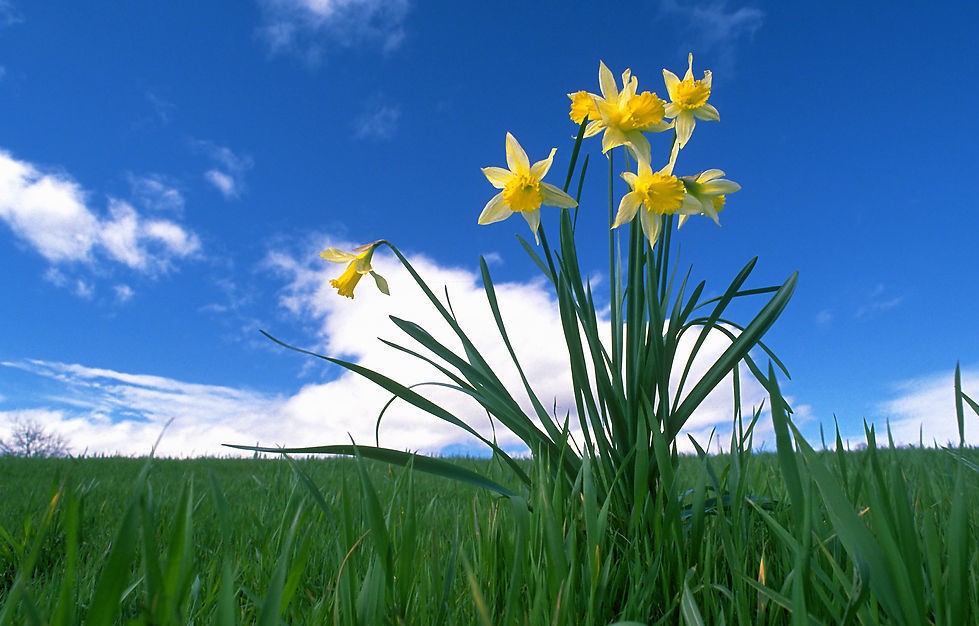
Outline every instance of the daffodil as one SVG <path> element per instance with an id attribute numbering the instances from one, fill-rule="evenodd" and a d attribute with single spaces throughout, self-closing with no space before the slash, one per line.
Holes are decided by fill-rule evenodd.
<path id="1" fill-rule="evenodd" d="M 719 121 L 719 114 L 715 106 L 706 103 L 711 93 L 712 75 L 709 70 L 704 72 L 704 78 L 700 80 L 694 80 L 692 68 L 693 56 L 691 52 L 688 57 L 688 69 L 682 81 L 674 74 L 667 69 L 663 70 L 664 79 L 671 102 L 666 105 L 665 117 L 674 118 L 678 144 L 678 148 L 683 148 L 689 140 L 695 127 L 696 119 L 708 121 Z"/>
<path id="2" fill-rule="evenodd" d="M 700 213 L 702 209 L 700 201 L 687 193 L 683 181 L 672 174 L 673 160 L 671 159 L 661 170 L 653 172 L 648 162 L 640 160 L 638 164 L 638 173 L 625 172 L 621 175 L 632 190 L 622 197 L 612 229 L 632 221 L 638 212 L 643 231 L 651 246 L 655 244 L 659 237 L 661 226 L 661 216 L 678 214 L 682 216 Z"/>
<path id="3" fill-rule="evenodd" d="M 726 202 L 726 196 L 741 189 L 740 185 L 732 181 L 721 178 L 726 174 L 722 170 L 712 169 L 700 173 L 696 176 L 680 177 L 683 183 L 687 193 L 697 199 L 701 205 L 701 212 L 709 217 L 719 225 L 718 213 L 723 209 Z M 688 216 L 683 214 L 678 221 L 681 227 Z"/>
<path id="4" fill-rule="evenodd" d="M 602 142 L 603 154 L 616 146 L 626 145 L 633 151 L 638 160 L 649 160 L 650 146 L 642 132 L 659 132 L 672 128 L 672 123 L 664 120 L 666 103 L 655 94 L 648 91 L 638 93 L 638 80 L 627 68 L 622 75 L 622 90 L 618 88 L 614 77 L 604 62 L 600 62 L 599 77 L 601 96 L 582 91 L 568 95 L 572 102 L 570 117 L 580 125 L 586 117 L 590 120 L 585 131 L 585 137 L 590 137 L 604 131 Z"/>
<path id="5" fill-rule="evenodd" d="M 552 148 L 548 157 L 531 165 L 527 154 L 511 133 L 506 134 L 506 157 L 508 169 L 497 167 L 482 167 L 482 172 L 494 187 L 503 190 L 494 196 L 485 206 L 478 219 L 478 223 L 482 225 L 498 222 L 506 219 L 515 212 L 520 213 L 528 223 L 536 239 L 540 222 L 540 208 L 543 204 L 564 208 L 577 207 L 577 202 L 562 190 L 542 180 L 550 168 L 557 148 Z"/>
<path id="6" fill-rule="evenodd" d="M 336 263 L 348 263 L 347 267 L 340 277 L 330 280 L 330 285 L 338 290 L 339 295 L 350 298 L 354 298 L 354 289 L 364 275 L 369 274 L 374 278 L 377 288 L 383 293 L 389 296 L 388 282 L 371 268 L 371 260 L 375 250 L 384 241 L 377 241 L 358 247 L 351 253 L 331 247 L 320 253 L 320 257 L 328 261 Z"/>

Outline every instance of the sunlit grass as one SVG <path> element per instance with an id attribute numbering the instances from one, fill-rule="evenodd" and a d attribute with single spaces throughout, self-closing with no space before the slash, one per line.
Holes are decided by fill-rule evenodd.
<path id="1" fill-rule="evenodd" d="M 389 465 L 351 460 L 236 460 L 40 459 L 0 458 L 5 501 L 0 510 L 0 624 L 194 623 L 243 624 L 318 623 L 363 624 L 606 624 L 614 622 L 740 624 L 967 624 L 979 616 L 979 478 L 977 449 L 867 449 L 859 451 L 814 451 L 803 444 L 801 452 L 682 457 L 668 487 L 640 506 L 664 512 L 610 524 L 608 507 L 598 500 L 587 469 L 574 485 L 539 479 L 526 507 L 481 490 Z M 456 461 L 502 479 L 506 475 L 489 460 Z M 784 463 L 796 466 L 797 487 L 787 486 Z M 550 473 L 527 465 L 532 477 Z"/>

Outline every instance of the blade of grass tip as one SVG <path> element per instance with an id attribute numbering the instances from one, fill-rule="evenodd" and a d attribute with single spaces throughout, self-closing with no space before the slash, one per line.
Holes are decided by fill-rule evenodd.
<path id="1" fill-rule="evenodd" d="M 37 531 L 37 535 L 31 548 L 24 559 L 18 565 L 17 574 L 0 609 L 0 626 L 5 626 L 10 623 L 16 613 L 17 606 L 21 605 L 24 611 L 31 612 L 34 603 L 27 588 L 27 579 L 32 576 L 43 545 L 47 543 L 46 539 L 60 505 L 65 487 L 63 485 L 55 492 L 47 507 L 45 514 Z"/>
<path id="2" fill-rule="evenodd" d="M 354 446 L 355 455 L 357 460 L 357 468 L 361 483 L 361 500 L 366 520 L 371 531 L 371 537 L 384 569 L 385 578 L 393 573 L 391 547 L 391 539 L 377 492 L 373 485 L 358 446 Z"/>
<path id="3" fill-rule="evenodd" d="M 57 604 L 50 622 L 50 626 L 70 626 L 77 623 L 77 607 L 78 603 L 76 583 L 79 566 L 79 559 L 78 555 L 81 530 L 81 499 L 76 491 L 73 489 L 66 492 L 64 500 L 62 521 L 65 538 L 65 557 L 62 580 Z"/>
<path id="4" fill-rule="evenodd" d="M 131 578 L 131 569 L 139 539 L 139 525 L 143 504 L 141 496 L 146 490 L 146 477 L 150 466 L 149 461 L 135 482 L 134 494 L 112 541 L 105 566 L 100 573 L 97 585 L 85 619 L 86 626 L 109 626 L 115 623 L 115 619 L 120 609 L 120 602 L 127 583 Z"/>
<path id="5" fill-rule="evenodd" d="M 966 489 L 963 465 L 958 465 L 946 533 L 948 545 L 948 571 L 946 593 L 949 604 L 948 609 L 949 624 L 960 624 L 973 623 L 977 615 L 971 615 L 969 586 L 974 584 L 974 574 L 970 575 L 970 566 L 976 550 L 976 543 L 970 536 L 969 516 L 971 507 L 966 498 Z"/>
<path id="6" fill-rule="evenodd" d="M 176 521 L 169 540 L 167 562 L 164 571 L 164 588 L 168 596 L 174 601 L 178 601 L 187 591 L 192 581 L 192 568 L 194 560 L 193 547 L 193 480 L 188 480 L 184 487 L 180 500 L 178 510 L 174 517 Z"/>
<path id="7" fill-rule="evenodd" d="M 729 346 L 696 384 L 673 415 L 668 436 L 673 440 L 686 420 L 703 400 L 717 385 L 750 351 L 760 340 L 763 335 L 769 330 L 786 306 L 794 291 L 798 278 L 798 272 L 794 272 L 773 297 L 746 327 L 734 342 Z"/>
<path id="8" fill-rule="evenodd" d="M 681 600 L 680 609 L 681 623 L 691 626 L 704 626 L 705 622 L 703 618 L 686 579 L 683 584 L 683 590 Z"/>
<path id="9" fill-rule="evenodd" d="M 791 423 L 801 453 L 806 460 L 809 472 L 821 495 L 828 515 L 841 543 L 854 561 L 865 564 L 868 572 L 871 589 L 890 618 L 898 624 L 907 624 L 917 612 L 913 606 L 907 606 L 912 600 L 913 591 L 901 584 L 901 577 L 892 570 L 879 543 L 857 513 L 853 504 L 847 500 L 845 494 L 827 468 L 796 430 Z"/>
<path id="10" fill-rule="evenodd" d="M 954 384 L 955 404 L 957 423 L 960 440 L 959 447 L 962 448 L 965 446 L 965 425 L 963 399 L 961 380 L 960 364 L 957 361 L 954 376 Z"/>
<path id="11" fill-rule="evenodd" d="M 486 489 L 508 498 L 517 497 L 517 493 L 476 472 L 441 459 L 393 449 L 347 444 L 297 448 L 274 448 L 232 445 L 226 443 L 227 447 L 263 452 L 293 454 L 299 455 L 316 454 L 351 456 L 359 455 L 365 458 L 406 467 L 410 462 L 416 470 Z"/>
<path id="12" fill-rule="evenodd" d="M 589 156 L 586 153 L 579 176 L 576 194 L 575 193 L 575 198 L 579 205 L 575 207 L 573 220 L 572 223 L 573 229 L 576 229 L 577 218 L 580 206 L 580 202 L 585 176 L 589 162 Z"/>
<path id="13" fill-rule="evenodd" d="M 776 438 L 776 449 L 778 461 L 792 507 L 792 516 L 797 531 L 801 530 L 804 521 L 802 517 L 804 496 L 797 457 L 789 429 L 788 407 L 781 393 L 772 364 L 769 363 L 768 378 L 764 383 L 770 396 L 770 411 Z"/>
<path id="14" fill-rule="evenodd" d="M 468 560 L 464 554 L 461 554 L 462 562 L 470 592 L 477 609 L 477 615 L 481 626 L 493 626 L 494 622 L 491 618 L 487 604 L 483 595 L 479 587 L 478 581 Z"/>
<path id="15" fill-rule="evenodd" d="M 298 507 L 293 520 L 281 542 L 280 553 L 268 585 L 257 621 L 255 626 L 279 626 L 282 598 L 287 576 L 289 556 L 293 546 L 295 534 L 301 515 L 301 511 Z"/>
<path id="16" fill-rule="evenodd" d="M 215 626 L 237 626 L 238 622 L 236 608 L 234 574 L 232 568 L 232 546 L 230 506 L 219 484 L 213 471 L 209 471 L 207 475 L 215 511 L 218 517 L 222 543 L 221 548 L 222 553 L 221 576 L 217 593 Z"/>

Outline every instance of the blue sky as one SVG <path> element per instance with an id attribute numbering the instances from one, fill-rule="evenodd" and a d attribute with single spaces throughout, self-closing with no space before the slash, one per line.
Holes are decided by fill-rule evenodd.
<path id="1" fill-rule="evenodd" d="M 35 419 L 70 438 L 77 451 L 147 453 L 166 422 L 174 419 L 159 449 L 168 454 L 220 453 L 220 442 L 308 445 L 370 438 L 382 395 L 338 370 L 276 347 L 259 335 L 260 328 L 299 345 L 328 351 L 410 377 L 420 373 L 379 347 L 375 337 L 398 337 L 384 316 L 391 311 L 424 321 L 430 316 L 388 257 L 377 259 L 395 294 L 386 299 L 364 283 L 354 301 L 339 298 L 325 283 L 342 269 L 316 258 L 319 250 L 389 238 L 424 268 L 434 285 L 446 284 L 479 329 L 485 321 L 477 279 L 479 254 L 487 256 L 529 347 L 554 328 L 550 300 L 513 234 L 530 235 L 522 219 L 477 227 L 478 212 L 494 193 L 479 168 L 504 163 L 504 134 L 512 131 L 535 160 L 558 148 L 550 181 L 560 185 L 572 144 L 567 92 L 595 90 L 600 59 L 617 74 L 631 67 L 641 87 L 665 95 L 663 67 L 683 76 L 688 51 L 694 51 L 696 76 L 710 68 L 720 123 L 701 123 L 677 164 L 678 174 L 720 167 L 743 188 L 729 199 L 720 227 L 696 219 L 682 229 L 681 262 L 719 291 L 751 256 L 759 256 L 754 285 L 780 282 L 799 269 L 797 294 L 767 340 L 793 374 L 785 386 L 809 435 L 838 418 L 844 434 L 858 440 L 864 420 L 892 424 L 900 441 L 954 437 L 951 374 L 961 360 L 966 390 L 979 396 L 979 335 L 975 329 L 978 216 L 969 189 L 979 157 L 979 121 L 971 112 L 979 63 L 970 29 L 979 12 L 970 2 L 935 11 L 907 3 L 623 2 L 596 13 L 594 3 L 481 3 L 354 0 L 257 0 L 253 2 L 107 3 L 98 7 L 0 0 L 0 267 L 5 298 L 0 317 L 0 438 L 17 419 Z M 595 236 L 581 239 L 582 255 L 600 282 L 604 268 L 606 167 L 595 139 L 580 215 Z M 386 421 L 381 440 L 397 447 L 455 450 L 467 442 L 431 421 L 403 411 Z M 527 348 L 528 368 L 540 374 L 542 395 L 563 393 L 560 354 Z M 726 423 L 721 409 L 695 423 L 701 434 Z M 979 422 L 970 420 L 970 441 L 979 442 Z M 653 137 L 654 161 L 666 149 Z"/>

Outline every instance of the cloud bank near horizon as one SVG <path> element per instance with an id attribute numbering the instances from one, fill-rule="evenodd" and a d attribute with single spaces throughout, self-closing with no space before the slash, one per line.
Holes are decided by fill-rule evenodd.
<path id="1" fill-rule="evenodd" d="M 355 442 L 373 445 L 378 415 L 392 397 L 373 383 L 345 370 L 330 380 L 308 383 L 280 395 L 75 364 L 28 360 L 2 364 L 55 382 L 59 390 L 37 399 L 31 406 L 0 404 L 0 438 L 6 435 L 16 420 L 32 419 L 68 438 L 75 453 L 146 455 L 163 432 L 156 454 L 163 456 L 237 455 L 221 443 L 302 446 Z M 389 320 L 391 315 L 418 323 L 445 345 L 457 350 L 458 341 L 405 270 L 391 256 L 378 252 L 374 266 L 391 284 L 392 297 L 379 294 L 369 280 L 360 285 L 354 300 L 339 297 L 327 281 L 344 269 L 310 255 L 278 251 L 269 254 L 265 266 L 281 280 L 280 307 L 311 328 L 313 350 L 377 370 L 407 385 L 423 385 L 416 389 L 488 438 L 495 436 L 503 449 L 524 452 L 523 442 L 497 424 L 495 431 L 486 413 L 467 395 L 428 383 L 445 380 L 434 368 L 379 341 L 378 336 L 412 348 L 418 347 Z M 522 366 L 540 400 L 560 419 L 575 414 L 570 375 L 556 306 L 543 280 L 497 283 L 496 289 L 508 333 Z M 418 254 L 409 260 L 437 294 L 447 288 L 454 313 L 524 412 L 533 414 L 532 406 L 495 325 L 477 273 L 465 268 L 443 266 Z M 381 445 L 430 453 L 449 451 L 479 453 L 484 446 L 470 435 L 399 400 L 386 410 L 379 432 Z M 733 416 L 730 381 L 721 384 L 689 421 L 685 430 L 705 446 L 714 432 L 714 448 L 728 444 Z M 694 381 L 729 343 L 717 332 L 709 337 L 693 370 Z M 745 373 L 742 377 L 742 405 L 746 415 L 765 402 L 764 390 Z M 756 444 L 770 440 L 769 421 L 763 418 L 756 433 Z M 692 450 L 686 435 L 680 435 L 681 449 Z M 806 419 L 807 408 L 796 407 L 797 419 Z M 682 349 L 689 350 L 695 337 L 691 335 Z"/>

